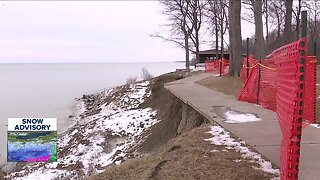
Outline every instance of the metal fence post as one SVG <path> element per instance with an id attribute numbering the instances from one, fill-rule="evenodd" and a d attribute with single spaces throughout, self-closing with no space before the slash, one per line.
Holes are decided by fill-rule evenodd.
<path id="1" fill-rule="evenodd" d="M 219 59 L 219 68 L 220 76 L 222 76 L 222 59 L 223 58 Z"/>
<path id="2" fill-rule="evenodd" d="M 256 104 L 259 105 L 259 100 L 260 88 L 261 74 L 261 70 L 260 66 L 261 62 L 261 58 L 260 57 L 258 68 L 258 82 L 257 93 Z"/>

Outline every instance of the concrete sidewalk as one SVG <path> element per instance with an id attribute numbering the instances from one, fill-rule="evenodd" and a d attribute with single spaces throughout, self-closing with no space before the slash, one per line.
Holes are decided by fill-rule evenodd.
<path id="1" fill-rule="evenodd" d="M 165 88 L 168 90 L 185 103 L 192 107 L 201 114 L 211 121 L 215 121 L 236 136 L 245 141 L 249 145 L 254 148 L 265 157 L 280 167 L 280 147 L 282 136 L 278 122 L 276 113 L 259 106 L 245 102 L 237 101 L 234 96 L 227 95 L 210 89 L 194 82 L 211 77 L 213 74 L 203 73 L 183 79 L 165 84 Z M 320 179 L 320 129 L 310 126 L 303 129 L 301 150 L 299 179 L 307 180 Z M 214 111 L 214 106 L 222 106 L 231 108 L 231 109 L 243 112 L 248 112 L 256 114 L 263 121 L 250 122 L 235 124 L 229 124 L 224 122 L 222 118 L 217 117 L 217 112 Z"/>

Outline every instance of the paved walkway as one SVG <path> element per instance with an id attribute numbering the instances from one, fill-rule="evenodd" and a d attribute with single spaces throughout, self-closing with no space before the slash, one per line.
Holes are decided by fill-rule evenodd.
<path id="1" fill-rule="evenodd" d="M 211 121 L 215 121 L 236 136 L 240 138 L 268 159 L 280 167 L 279 155 L 280 157 L 280 147 L 282 135 L 279 127 L 276 113 L 256 105 L 244 102 L 238 101 L 232 96 L 221 93 L 200 85 L 194 82 L 213 76 L 212 74 L 202 73 L 187 78 L 165 84 L 165 88 L 169 90 L 173 94 L 184 102 L 192 107 L 201 114 Z M 301 148 L 300 167 L 299 179 L 307 180 L 320 179 L 320 129 L 308 125 L 303 131 L 303 135 Z M 237 111 L 254 113 L 262 119 L 262 121 L 250 122 L 235 124 L 229 124 L 224 122 L 222 118 L 217 117 L 217 114 L 213 111 L 213 106 L 225 106 Z"/>

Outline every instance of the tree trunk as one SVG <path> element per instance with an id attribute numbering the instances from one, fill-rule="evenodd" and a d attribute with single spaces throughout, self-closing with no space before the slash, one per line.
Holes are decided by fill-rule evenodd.
<path id="1" fill-rule="evenodd" d="M 255 0 L 254 3 L 254 10 L 255 28 L 255 38 L 254 55 L 255 59 L 264 59 L 265 57 L 265 44 L 263 35 L 263 31 L 262 12 L 262 0 Z"/>
<path id="2" fill-rule="evenodd" d="M 266 14 L 265 18 L 266 24 L 265 23 L 266 27 L 266 48 L 268 48 L 269 44 L 269 34 L 268 19 L 268 2 L 269 1 L 265 0 L 265 14 Z"/>
<path id="3" fill-rule="evenodd" d="M 196 53 L 195 68 L 196 68 L 197 61 L 198 62 L 200 62 L 199 58 L 200 60 L 199 51 L 200 53 L 199 47 L 200 43 L 199 42 L 199 36 L 197 31 L 196 34 Z"/>
<path id="4" fill-rule="evenodd" d="M 277 37 L 278 39 L 281 35 L 281 23 L 279 22 L 281 22 L 279 14 L 277 12 Z"/>
<path id="5" fill-rule="evenodd" d="M 199 30 L 197 29 L 198 27 L 198 20 L 197 16 L 194 16 L 194 20 L 195 34 L 195 43 L 196 53 L 196 57 L 194 66 L 195 70 L 197 66 L 197 62 L 199 62 L 199 44 L 200 46 L 199 39 Z"/>
<path id="6" fill-rule="evenodd" d="M 184 35 L 185 39 L 184 37 L 185 42 L 185 46 L 186 60 L 186 71 L 189 72 L 190 72 L 190 67 L 189 52 L 189 40 L 188 42 L 189 38 L 187 37 L 189 37 L 187 33 L 185 31 Z"/>
<path id="7" fill-rule="evenodd" d="M 297 41 L 300 37 L 300 20 L 301 6 L 301 0 L 299 0 L 298 3 L 298 8 L 296 20 L 297 27 L 296 28 L 296 39 Z"/>
<path id="8" fill-rule="evenodd" d="M 241 47 L 242 47 L 241 26 L 241 18 L 240 20 L 241 14 L 241 1 L 237 0 L 230 0 L 229 3 L 229 34 L 229 38 L 231 49 L 230 59 L 229 74 L 231 76 L 239 77 L 240 75 L 241 68 L 242 62 L 242 51 Z"/>
<path id="9" fill-rule="evenodd" d="M 196 57 L 194 66 L 196 70 L 197 64 L 198 61 L 199 63 L 199 48 L 200 44 L 199 39 L 199 33 L 201 26 L 201 16 L 202 16 L 200 4 L 200 0 L 194 0 L 193 8 L 193 12 L 192 17 L 193 15 L 194 31 L 194 42 L 196 50 Z"/>
<path id="10" fill-rule="evenodd" d="M 223 41 L 223 29 L 224 25 L 223 27 L 224 21 L 223 23 L 224 17 L 224 16 L 225 15 L 221 14 L 220 25 L 220 35 L 221 33 L 220 39 L 221 43 L 220 41 L 221 47 L 221 52 L 220 57 L 222 60 L 223 56 L 223 49 L 224 48 L 223 44 L 224 46 Z M 221 12 L 220 13 L 223 13 L 222 7 L 223 7 L 222 2 L 221 0 L 220 4 L 221 2 Z"/>
<path id="11" fill-rule="evenodd" d="M 291 24 L 292 16 L 292 5 L 293 1 L 291 0 L 286 0 L 285 4 L 286 8 L 285 20 L 284 37 L 283 41 L 285 45 L 286 44 L 287 44 L 291 42 L 292 40 L 292 28 L 291 30 L 292 22 Z"/>
<path id="12" fill-rule="evenodd" d="M 215 45 L 216 43 L 216 50 L 215 48 L 216 52 L 215 53 L 216 59 L 218 59 L 218 50 L 219 46 L 218 48 L 219 44 L 218 46 L 219 42 L 219 37 L 218 24 L 218 20 L 216 15 L 215 20 L 215 29 L 216 41 Z"/>
<path id="13" fill-rule="evenodd" d="M 229 64 L 229 73 L 228 71 L 229 76 L 233 76 L 234 74 L 234 66 L 233 59 L 234 61 L 233 52 L 234 48 L 233 46 L 234 38 L 233 40 L 234 33 L 233 35 L 234 27 L 234 18 L 235 14 L 234 7 L 234 0 L 229 0 L 229 7 L 228 11 L 229 21 L 229 47 L 230 51 Z"/>
<path id="14" fill-rule="evenodd" d="M 220 27 L 221 28 L 220 31 L 221 36 L 220 37 L 221 49 L 221 53 L 220 57 L 221 61 L 223 57 L 223 50 L 224 48 L 223 37 L 224 39 L 223 35 L 224 34 L 223 31 L 224 24 L 223 26 L 224 21 L 223 23 L 224 17 L 223 4 L 221 0 L 220 3 L 221 12 Z M 222 60 L 221 62 L 220 64 L 219 62 L 219 73 L 221 77 L 223 73 L 222 64 Z"/>

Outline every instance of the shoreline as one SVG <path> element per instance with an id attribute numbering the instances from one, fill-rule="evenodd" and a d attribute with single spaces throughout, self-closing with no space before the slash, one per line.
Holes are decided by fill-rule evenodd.
<path id="1" fill-rule="evenodd" d="M 134 137 L 138 136 L 145 131 L 144 130 L 157 122 L 156 120 L 152 120 L 155 112 L 150 109 L 135 110 L 144 102 L 144 99 L 151 95 L 149 88 L 150 84 L 149 81 L 140 81 L 134 84 L 118 86 L 101 92 L 88 95 L 84 94 L 82 97 L 76 98 L 76 104 L 73 109 L 73 113 L 68 117 L 75 122 L 64 131 L 58 134 L 59 160 L 57 163 L 31 163 L 27 165 L 24 163 L 17 165 L 13 171 L 8 174 L 7 178 L 18 177 L 30 177 L 30 178 L 43 175 L 45 171 L 53 176 L 51 178 L 62 178 L 73 177 L 84 173 L 88 176 L 94 173 L 101 172 L 101 168 L 105 167 L 111 164 L 118 164 L 125 159 L 126 154 L 120 151 L 130 149 L 137 143 Z M 139 120 L 141 121 L 137 122 L 125 124 L 127 129 L 120 130 L 114 127 L 109 133 L 95 133 L 84 131 L 85 127 L 93 125 L 89 128 L 94 129 L 103 124 L 98 124 L 99 119 L 116 118 L 123 118 L 123 116 L 117 117 L 122 114 L 129 117 L 133 115 L 132 119 Z M 102 158 L 103 159 L 107 160 L 107 163 L 92 163 L 87 158 L 87 160 L 90 165 L 84 163 L 82 165 L 76 158 L 70 161 L 64 157 L 76 153 L 76 151 L 71 152 L 70 148 L 84 150 L 85 146 L 101 150 L 101 153 L 106 152 Z M 89 139 L 95 141 L 91 146 L 89 141 L 83 142 L 80 131 L 90 134 L 91 133 L 98 137 Z M 104 148 L 99 148 L 99 143 L 105 143 Z M 90 167 L 92 165 L 97 166 L 95 170 Z M 62 176 L 54 177 L 57 173 Z M 84 155 L 78 154 L 80 159 Z M 106 142 L 100 140 L 105 136 L 104 138 Z M 121 98 L 127 95 L 130 97 Z M 147 119 L 150 122 L 143 122 Z M 69 145 L 73 143 L 77 146 Z M 115 125 L 119 125 L 120 121 Z M 77 160 L 77 163 L 72 162 Z M 113 156 L 114 158 L 110 161 Z M 121 103 L 117 105 L 120 101 Z M 132 111 L 132 113 L 127 114 Z M 128 155 L 132 157 L 133 155 Z"/>
<path id="2" fill-rule="evenodd" d="M 146 179 L 154 177 L 184 177 L 185 172 L 192 177 L 211 177 L 212 173 L 222 177 L 238 177 L 239 175 L 253 177 L 277 177 L 277 170 L 272 168 L 269 162 L 261 158 L 255 159 L 257 155 L 239 139 L 230 137 L 228 132 L 216 124 L 211 124 L 202 116 L 189 107 L 164 88 L 164 84 L 189 76 L 185 72 L 177 71 L 153 78 L 148 81 L 140 81 L 134 84 L 119 86 L 97 94 L 85 95 L 78 99 L 81 104 L 77 107 L 86 107 L 79 115 L 80 121 L 59 139 L 58 162 L 48 163 L 34 163 L 19 167 L 5 178 L 11 179 L 14 177 L 18 179 L 117 179 L 126 179 L 126 177 L 136 177 L 136 179 Z M 227 166 L 219 166 L 217 171 L 211 168 L 222 163 Z M 247 154 L 241 151 L 246 147 Z M 211 138 L 220 142 L 213 141 L 208 143 Z M 188 110 L 187 114 L 183 114 L 183 110 Z M 203 175 L 203 170 L 210 173 Z M 160 163 L 163 171 L 158 169 Z M 181 168 L 187 171 L 180 172 Z M 226 171 L 225 167 L 231 171 Z"/>
<path id="3" fill-rule="evenodd" d="M 71 122 L 70 123 L 70 124 L 65 130 L 58 132 L 57 137 L 60 138 L 62 137 L 70 131 L 74 129 L 77 124 L 78 124 L 79 118 L 78 116 L 85 110 L 85 106 L 83 102 L 79 100 L 81 99 L 79 98 L 75 98 L 75 103 L 71 111 L 74 114 L 71 116 L 75 116 L 72 118 L 70 118 L 71 115 L 68 116 L 70 117 L 66 117 L 67 121 Z M 6 162 L 6 161 L 0 164 L 0 178 L 3 173 L 8 174 L 14 171 L 17 166 L 18 163 L 16 162 Z"/>

